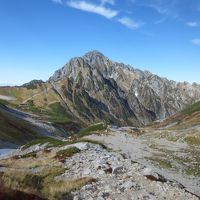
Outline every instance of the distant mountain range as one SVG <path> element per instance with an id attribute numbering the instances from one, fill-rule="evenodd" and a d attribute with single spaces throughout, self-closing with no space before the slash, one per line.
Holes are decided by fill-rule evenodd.
<path id="1" fill-rule="evenodd" d="M 125 64 L 112 61 L 101 53 L 97 51 L 93 51 L 86 54 L 82 57 L 76 57 L 71 59 L 65 66 L 60 69 L 46 82 L 36 80 L 19 87 L 0 87 L 0 94 L 4 102 L 23 110 L 44 116 L 48 120 L 61 125 L 68 124 L 72 127 L 76 124 L 84 126 L 94 122 L 104 121 L 110 124 L 140 126 L 145 126 L 153 121 L 166 118 L 176 113 L 199 100 L 200 100 L 200 85 L 197 84 L 181 83 L 162 78 L 147 71 L 142 71 Z M 9 101 L 4 99 L 9 98 L 13 99 Z"/>

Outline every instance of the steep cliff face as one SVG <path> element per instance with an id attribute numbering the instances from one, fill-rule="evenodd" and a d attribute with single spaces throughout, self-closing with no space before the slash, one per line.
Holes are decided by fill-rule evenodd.
<path id="1" fill-rule="evenodd" d="M 14 98 L 13 103 L 19 104 L 33 101 L 33 105 L 43 111 L 51 112 L 52 106 L 55 107 L 55 104 L 59 104 L 65 112 L 68 118 L 73 121 L 83 124 L 89 124 L 93 122 L 106 121 L 111 124 L 140 126 L 145 125 L 155 120 L 165 118 L 174 114 L 200 99 L 200 85 L 196 84 L 183 83 L 179 83 L 162 78 L 147 71 L 143 71 L 131 67 L 122 63 L 113 62 L 98 51 L 93 51 L 86 54 L 82 57 L 76 57 L 70 60 L 64 67 L 57 71 L 47 82 L 35 81 L 31 82 L 20 87 L 4 88 L 0 88 L 0 95 L 8 96 Z"/>
<path id="2" fill-rule="evenodd" d="M 81 57 L 71 59 L 64 67 L 56 72 L 49 80 L 59 94 L 65 98 L 64 92 L 65 93 L 70 91 L 70 95 L 68 94 L 66 102 L 71 95 L 71 101 L 75 103 L 75 107 L 86 108 L 80 113 L 89 119 L 107 119 L 112 122 L 119 121 L 129 124 L 144 125 L 156 119 L 165 118 L 183 109 L 186 105 L 194 103 L 196 100 L 200 99 L 200 86 L 196 84 L 180 83 L 161 78 L 147 71 L 143 71 L 135 69 L 128 65 L 111 61 L 102 54 L 96 51 L 92 51 Z M 68 83 L 61 86 L 61 82 L 64 81 Z M 71 85 L 69 86 L 69 81 Z"/>

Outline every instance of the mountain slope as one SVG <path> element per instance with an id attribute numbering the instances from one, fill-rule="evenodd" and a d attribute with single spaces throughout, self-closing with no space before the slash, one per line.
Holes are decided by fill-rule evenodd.
<path id="1" fill-rule="evenodd" d="M 48 136 L 55 137 L 62 137 L 66 136 L 65 132 L 61 129 L 59 129 L 55 127 L 51 124 L 41 120 L 36 116 L 30 115 L 26 113 L 15 110 L 7 107 L 2 104 L 0 104 L 0 148 L 16 147 L 34 139 Z"/>
<path id="2" fill-rule="evenodd" d="M 155 128 L 161 128 L 170 127 L 170 129 L 184 129 L 182 130 L 189 129 L 187 130 L 191 129 L 198 128 L 200 123 L 200 101 L 197 102 L 187 107 L 178 113 L 168 118 L 163 121 L 158 122 L 154 122 L 151 126 Z"/>
<path id="3" fill-rule="evenodd" d="M 196 84 L 183 83 L 179 83 L 162 78 L 147 71 L 142 71 L 121 63 L 114 62 L 95 50 L 86 54 L 82 57 L 76 57 L 70 60 L 64 67 L 57 71 L 47 82 L 37 81 L 35 80 L 20 87 L 0 87 L 0 95 L 12 98 L 11 102 L 23 109 L 30 111 L 39 112 L 39 114 L 52 111 L 51 105 L 60 104 L 65 111 L 66 115 L 71 122 L 76 122 L 84 126 L 93 122 L 105 121 L 112 124 L 140 126 L 146 125 L 158 119 L 162 119 L 171 116 L 184 108 L 200 99 L 200 85 Z"/>
<path id="4" fill-rule="evenodd" d="M 77 80 L 80 82 L 81 88 L 85 91 L 92 97 L 107 105 L 110 113 L 114 115 L 117 119 L 121 119 L 126 122 L 130 120 L 133 125 L 147 124 L 153 120 L 167 117 L 183 109 L 185 106 L 194 102 L 198 99 L 200 99 L 200 86 L 196 84 L 191 85 L 187 83 L 177 83 L 154 75 L 149 72 L 131 68 L 130 66 L 119 63 L 113 62 L 97 51 L 93 51 L 88 53 L 82 57 L 74 58 L 69 61 L 63 68 L 59 70 L 50 78 L 50 82 L 56 88 L 58 92 L 64 96 L 61 89 L 58 87 L 63 80 L 70 79 L 73 85 Z M 122 108 L 124 110 L 122 114 L 119 106 L 123 105 L 120 101 L 121 98 L 126 100 L 126 109 Z M 113 85 L 112 89 L 105 90 L 105 87 L 110 81 Z M 131 116 L 135 116 L 136 120 L 130 119 L 130 117 L 125 114 L 130 112 Z M 111 100 L 116 99 L 120 105 L 118 106 Z M 113 89 L 116 91 L 114 94 Z M 116 95 L 118 92 L 119 96 Z"/>

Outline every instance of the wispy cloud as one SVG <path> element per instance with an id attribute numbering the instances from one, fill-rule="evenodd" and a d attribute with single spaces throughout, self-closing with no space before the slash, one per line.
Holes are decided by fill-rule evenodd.
<path id="1" fill-rule="evenodd" d="M 144 23 L 137 22 L 132 19 L 128 17 L 123 17 L 119 19 L 118 18 L 118 22 L 119 22 L 127 27 L 131 29 L 135 29 L 133 30 L 140 28 Z"/>
<path id="2" fill-rule="evenodd" d="M 195 21 L 190 21 L 192 22 L 187 22 L 186 25 L 190 27 L 198 27 L 200 24 L 199 23 Z"/>
<path id="3" fill-rule="evenodd" d="M 72 0 L 67 2 L 67 5 L 73 8 L 78 9 L 84 11 L 93 13 L 98 14 L 107 18 L 110 19 L 118 15 L 118 11 L 108 8 L 107 8 L 102 5 L 98 5 L 84 1 L 80 1 Z"/>
<path id="4" fill-rule="evenodd" d="M 102 5 L 107 4 L 115 5 L 115 0 L 101 0 L 101 3 Z"/>
<path id="5" fill-rule="evenodd" d="M 53 4 L 54 3 L 62 4 L 63 3 L 62 0 L 52 0 Z"/>
<path id="6" fill-rule="evenodd" d="M 195 45 L 200 45 L 200 38 L 197 38 L 192 40 L 190 41 Z"/>
<path id="7" fill-rule="evenodd" d="M 51 0 L 52 2 L 64 5 L 66 5 L 69 7 L 83 11 L 92 13 L 100 15 L 110 20 L 116 21 L 121 24 L 133 30 L 140 28 L 144 23 L 138 22 L 126 16 L 120 17 L 120 13 L 124 11 L 118 12 L 120 11 L 110 8 L 114 6 L 115 6 L 115 0 L 99 0 L 99 4 L 91 3 L 90 1 L 82 0 Z"/>
<path id="8" fill-rule="evenodd" d="M 179 12 L 178 8 L 179 2 L 178 0 L 144 0 L 137 0 L 133 1 L 134 4 L 141 7 L 147 7 L 157 12 L 160 16 L 160 18 L 154 22 L 156 23 L 154 24 L 159 24 L 165 22 L 168 18 L 172 18 L 177 19 L 179 16 Z"/>

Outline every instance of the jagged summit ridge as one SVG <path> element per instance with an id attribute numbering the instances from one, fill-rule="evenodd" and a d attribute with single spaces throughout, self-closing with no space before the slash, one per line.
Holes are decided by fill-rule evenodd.
<path id="1" fill-rule="evenodd" d="M 96 59 L 98 57 L 105 57 L 105 55 L 99 51 L 97 50 L 93 50 L 88 52 L 82 57 L 91 58 L 92 60 L 92 58 Z"/>
<path id="2" fill-rule="evenodd" d="M 80 88 L 86 92 L 91 97 L 104 104 L 110 114 L 116 119 L 121 120 L 121 117 L 125 117 L 124 121 L 129 121 L 129 116 L 131 119 L 134 115 L 134 119 L 135 120 L 143 124 L 147 124 L 153 120 L 164 118 L 176 113 L 187 105 L 193 103 L 199 99 L 200 99 L 200 87 L 198 84 L 194 85 L 187 83 L 178 83 L 155 75 L 148 71 L 142 71 L 125 64 L 112 61 L 97 50 L 86 53 L 83 57 L 77 57 L 70 60 L 63 68 L 59 70 L 50 78 L 50 82 L 54 85 L 59 81 L 69 79 L 74 83 L 79 79 Z M 120 107 L 123 103 L 123 108 L 120 115 L 116 114 L 116 107 Z M 106 85 L 108 85 L 109 91 L 112 87 L 113 92 L 104 90 Z M 127 117 L 123 116 L 123 111 L 129 113 Z M 116 102 L 112 102 L 113 95 Z M 120 102 L 120 99 L 124 101 L 124 103 Z M 107 95 L 109 99 L 104 98 Z"/>
<path id="3" fill-rule="evenodd" d="M 30 87 L 25 86 L 18 88 L 9 88 L 13 90 L 18 90 L 17 92 L 13 91 L 12 93 L 19 94 L 19 96 L 15 95 L 16 103 L 23 103 L 31 100 L 31 105 L 42 107 L 42 109 L 51 110 L 51 104 L 59 104 L 72 119 L 83 124 L 90 124 L 94 122 L 106 121 L 110 124 L 127 125 L 139 126 L 146 125 L 155 120 L 162 119 L 172 115 L 195 102 L 200 100 L 200 85 L 197 84 L 181 83 L 162 78 L 150 72 L 137 69 L 125 64 L 112 61 L 101 53 L 97 51 L 91 51 L 80 57 L 73 58 L 60 69 L 56 71 L 49 81 L 42 83 L 36 83 Z M 4 90 L 2 93 L 4 95 L 8 92 Z"/>

